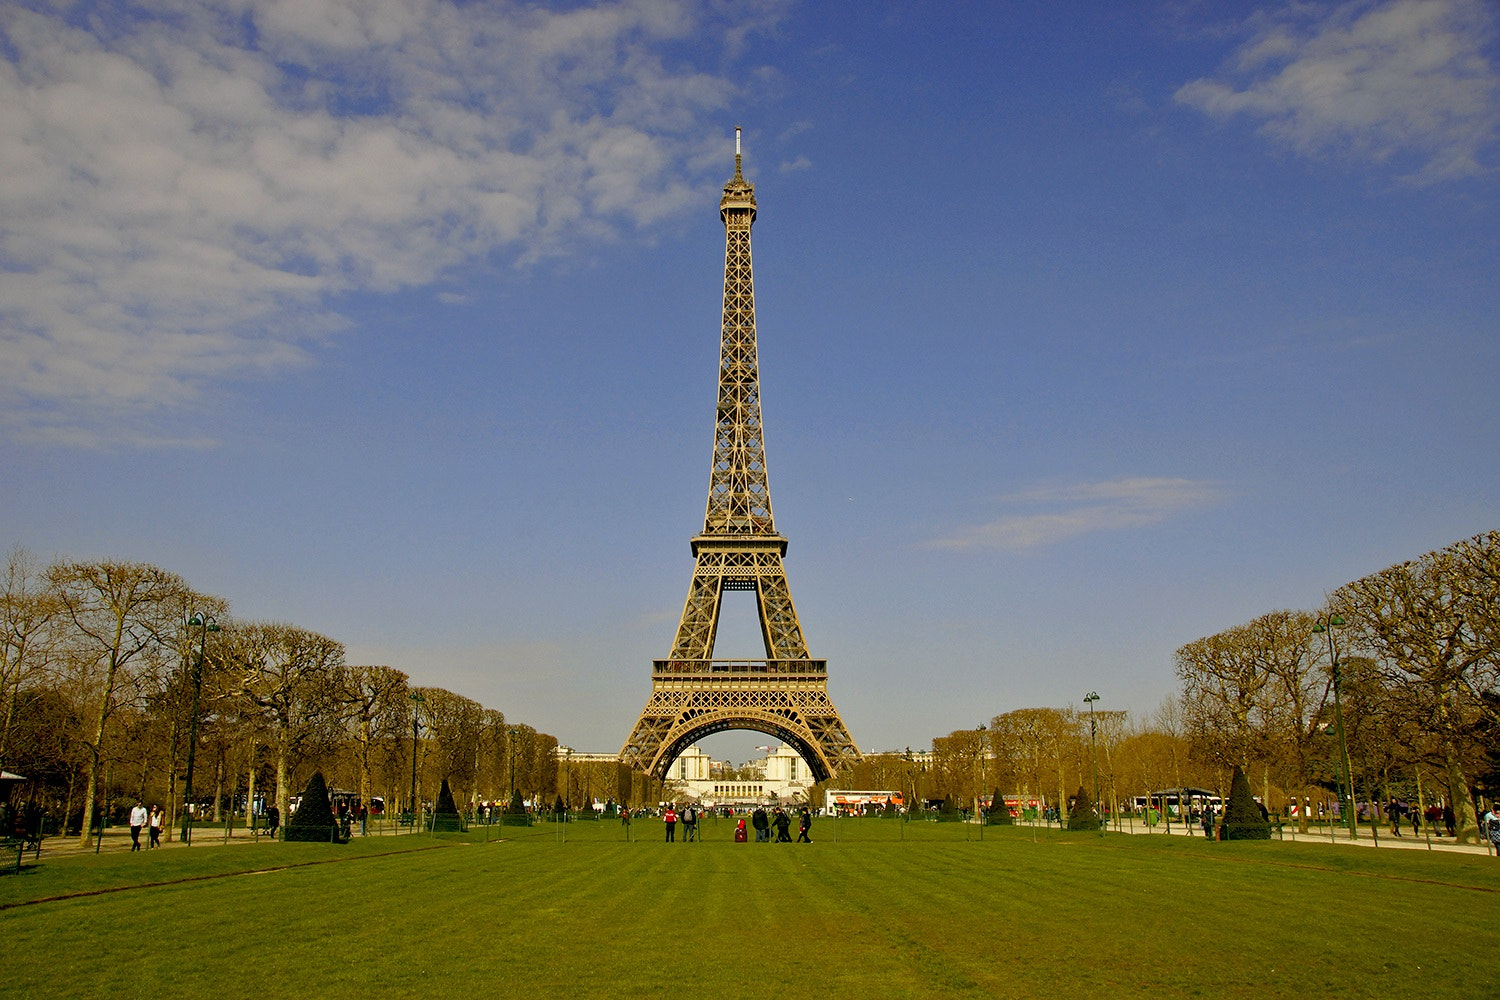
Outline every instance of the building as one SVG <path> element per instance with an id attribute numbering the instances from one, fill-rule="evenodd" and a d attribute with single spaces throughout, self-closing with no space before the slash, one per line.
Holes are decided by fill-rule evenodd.
<path id="1" fill-rule="evenodd" d="M 808 791 L 816 780 L 809 765 L 788 744 L 765 749 L 766 757 L 753 759 L 738 769 L 728 761 L 715 760 L 694 744 L 685 750 L 670 764 L 667 774 L 668 794 L 684 800 L 694 800 L 707 807 L 801 803 L 808 802 Z M 617 755 L 579 752 L 560 747 L 559 755 L 575 762 L 599 760 L 619 761 Z M 734 771 L 754 777 L 738 779 L 726 776 Z"/>

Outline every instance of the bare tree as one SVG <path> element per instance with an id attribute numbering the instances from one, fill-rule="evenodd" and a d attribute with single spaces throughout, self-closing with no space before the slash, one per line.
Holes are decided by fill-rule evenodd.
<path id="1" fill-rule="evenodd" d="M 1411 688 L 1432 710 L 1424 725 L 1437 741 L 1458 826 L 1459 840 L 1478 840 L 1477 817 L 1464 766 L 1466 741 L 1483 712 L 1482 692 L 1493 687 L 1498 652 L 1465 614 L 1470 605 L 1456 582 L 1461 578 L 1464 558 L 1455 547 L 1391 567 L 1341 587 L 1330 599 L 1352 628 L 1354 641 L 1374 656 L 1394 683 Z"/>
<path id="2" fill-rule="evenodd" d="M 1181 698 L 1187 726 L 1196 749 L 1225 768 L 1237 764 L 1244 766 L 1262 754 L 1268 741 L 1266 703 L 1271 676 L 1260 660 L 1254 628 L 1240 626 L 1185 644 L 1175 652 L 1176 671 L 1182 686 Z"/>
<path id="3" fill-rule="evenodd" d="M 183 578 L 148 564 L 104 561 L 64 563 L 51 568 L 49 577 L 69 626 L 72 660 L 84 685 L 95 694 L 95 705 L 88 742 L 81 841 L 88 842 L 100 769 L 105 753 L 106 728 L 124 695 L 137 696 L 139 680 L 161 666 L 161 654 L 168 648 L 177 628 L 182 596 L 188 589 Z"/>
<path id="4" fill-rule="evenodd" d="M 1283 757 L 1299 802 L 1310 784 L 1320 744 L 1326 739 L 1318 723 L 1332 691 L 1330 664 L 1313 631 L 1319 619 L 1308 612 L 1280 610 L 1259 617 L 1239 630 L 1251 659 L 1269 678 L 1263 693 L 1262 709 L 1267 738 L 1265 747 L 1268 759 Z M 1299 831 L 1308 832 L 1308 809 L 1299 810 Z"/>
<path id="5" fill-rule="evenodd" d="M 384 736 L 404 734 L 406 708 L 408 700 L 408 675 L 389 666 L 351 666 L 341 673 L 343 688 L 338 697 L 349 707 L 349 718 L 352 725 L 359 778 L 360 801 L 368 806 L 372 798 L 375 749 Z"/>
<path id="6" fill-rule="evenodd" d="M 423 698 L 423 715 L 427 725 L 431 759 L 436 765 L 433 788 L 446 779 L 457 800 L 469 795 L 473 783 L 476 748 L 480 740 L 483 708 L 479 702 L 443 689 L 434 687 L 421 687 L 413 690 Z"/>
<path id="7" fill-rule="evenodd" d="M 1045 797 L 1047 787 L 1055 787 L 1059 815 L 1065 822 L 1069 794 L 1067 768 L 1071 758 L 1076 758 L 1080 732 L 1076 711 L 1051 708 L 1029 708 L 1014 710 L 994 717 L 991 722 L 990 739 L 1014 760 L 1017 775 L 1026 783 L 1025 793 Z"/>
<path id="8" fill-rule="evenodd" d="M 339 697 L 343 691 L 344 649 L 341 643 L 317 633 L 282 623 L 248 623 L 231 626 L 226 635 L 227 654 L 239 676 L 238 694 L 260 709 L 275 767 L 277 806 L 283 816 L 288 815 L 294 768 L 306 758 L 326 750 L 336 742 L 347 706 Z"/>
<path id="9" fill-rule="evenodd" d="M 56 594 L 34 556 L 18 546 L 9 553 L 0 584 L 0 769 L 10 762 L 11 734 L 21 691 L 44 674 L 53 654 L 49 646 L 59 608 Z"/>

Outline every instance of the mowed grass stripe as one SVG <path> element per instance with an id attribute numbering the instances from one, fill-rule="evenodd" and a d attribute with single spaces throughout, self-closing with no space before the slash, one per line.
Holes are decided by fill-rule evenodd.
<path id="1" fill-rule="evenodd" d="M 823 839 L 812 845 L 662 844 L 659 825 L 639 824 L 633 845 L 613 824 L 577 824 L 564 843 L 554 836 L 460 846 L 68 900 L 0 913 L 4 960 L 0 996 L 133 997 L 301 995 L 310 969 L 320 992 L 375 988 L 396 997 L 520 991 L 565 995 L 674 996 L 711 990 L 733 996 L 773 992 L 792 982 L 843 997 L 1035 997 L 1075 986 L 1119 996 L 1296 998 L 1394 993 L 1432 998 L 1500 995 L 1494 953 L 1500 899 L 1485 890 L 1500 887 L 1500 864 L 1490 859 L 1346 850 L 1338 856 L 1303 845 L 1159 844 L 1140 838 L 992 832 L 984 842 Z M 147 869 L 118 854 L 111 873 L 92 869 L 71 873 L 92 880 L 159 873 L 169 851 Z M 330 847 L 275 845 L 279 858 L 328 856 Z M 1368 878 L 1405 872 L 1424 880 L 1399 883 Z M 51 884 L 66 883 L 68 863 L 57 861 Z M 175 851 L 185 865 L 210 861 Z M 12 892 L 41 870 L 2 887 Z"/>

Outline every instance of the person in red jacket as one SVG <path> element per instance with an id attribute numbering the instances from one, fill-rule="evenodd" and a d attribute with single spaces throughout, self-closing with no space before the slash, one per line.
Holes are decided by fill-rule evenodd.
<path id="1" fill-rule="evenodd" d="M 675 829 L 677 821 L 677 814 L 672 806 L 668 805 L 663 816 L 666 830 L 665 837 L 666 842 L 675 842 Z"/>

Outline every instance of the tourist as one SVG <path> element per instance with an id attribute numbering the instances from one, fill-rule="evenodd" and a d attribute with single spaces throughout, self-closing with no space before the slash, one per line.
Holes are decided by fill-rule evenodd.
<path id="1" fill-rule="evenodd" d="M 695 805 L 690 803 L 684 812 L 682 818 L 684 833 L 684 842 L 696 841 L 698 820 L 698 813 Z"/>
<path id="2" fill-rule="evenodd" d="M 678 817 L 676 812 L 670 804 L 667 807 L 663 816 L 665 827 L 665 841 L 670 843 L 675 841 L 675 831 Z"/>
<path id="3" fill-rule="evenodd" d="M 276 805 L 272 804 L 267 807 L 266 814 L 266 833 L 273 838 L 275 837 L 279 828 L 280 813 Z"/>
<path id="4" fill-rule="evenodd" d="M 739 843 L 746 843 L 747 839 L 746 820 L 741 816 L 737 821 L 734 836 L 734 842 Z"/>
<path id="5" fill-rule="evenodd" d="M 809 833 L 812 819 L 808 808 L 805 805 L 800 812 L 798 843 L 811 843 Z"/>
<path id="6" fill-rule="evenodd" d="M 763 843 L 770 842 L 770 824 L 768 816 L 763 807 L 757 807 L 752 814 L 751 823 L 755 830 L 757 843 Z"/>
<path id="7" fill-rule="evenodd" d="M 1493 804 L 1484 814 L 1480 822 L 1481 833 L 1488 839 L 1493 846 L 1496 859 L 1500 859 L 1500 815 L 1495 812 Z"/>
<path id="8" fill-rule="evenodd" d="M 163 822 L 163 810 L 158 806 L 153 804 L 148 813 L 149 833 L 148 847 L 152 849 L 159 848 Z"/>
<path id="9" fill-rule="evenodd" d="M 790 818 L 782 808 L 778 806 L 774 811 L 773 823 L 777 832 L 776 842 L 780 843 L 793 841 L 789 833 L 790 827 Z"/>
<path id="10" fill-rule="evenodd" d="M 140 836 L 141 830 L 148 822 L 148 813 L 142 802 L 138 799 L 129 814 L 129 827 L 132 844 L 131 852 L 141 851 Z"/>

